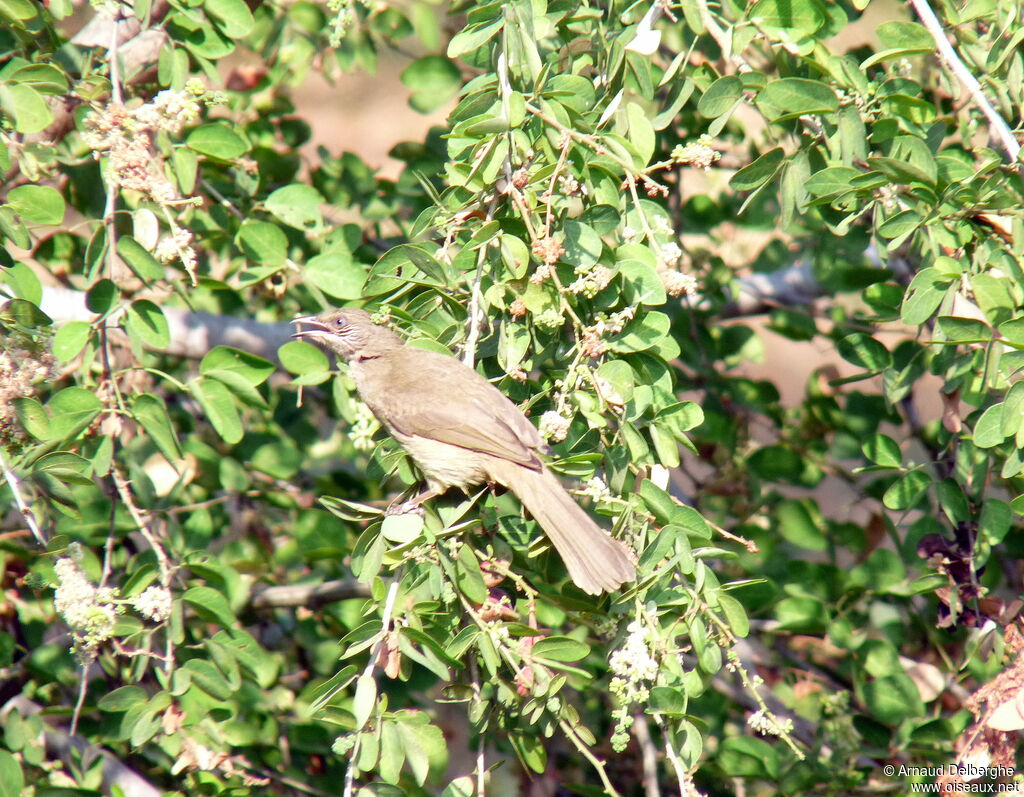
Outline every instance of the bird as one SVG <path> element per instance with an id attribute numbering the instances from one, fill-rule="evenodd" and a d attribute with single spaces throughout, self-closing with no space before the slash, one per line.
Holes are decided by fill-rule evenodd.
<path id="1" fill-rule="evenodd" d="M 633 553 L 596 524 L 568 493 L 539 455 L 548 448 L 538 431 L 517 406 L 483 376 L 453 356 L 408 345 L 393 329 L 375 323 L 365 309 L 343 307 L 292 320 L 298 329 L 291 337 L 311 342 L 345 362 L 361 398 L 389 434 L 405 449 L 425 477 L 427 490 L 402 506 L 409 509 L 456 486 L 468 494 L 471 487 L 482 484 L 501 485 L 512 491 L 540 525 L 565 563 L 570 579 L 586 594 L 595 595 L 613 591 L 636 578 Z"/>

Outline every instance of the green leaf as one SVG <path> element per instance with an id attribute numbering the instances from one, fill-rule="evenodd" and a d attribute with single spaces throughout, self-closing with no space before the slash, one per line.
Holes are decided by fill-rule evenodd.
<path id="1" fill-rule="evenodd" d="M 1003 423 L 1004 403 L 998 403 L 986 409 L 975 425 L 973 436 L 973 443 L 981 449 L 991 448 L 1003 442 L 1008 435 L 1002 432 Z"/>
<path id="2" fill-rule="evenodd" d="M 900 21 L 889 21 L 878 26 L 874 31 L 884 47 L 893 50 L 930 52 L 934 51 L 935 45 L 932 37 L 924 26 L 914 22 Z"/>
<path id="3" fill-rule="evenodd" d="M 900 212 L 887 219 L 878 226 L 878 231 L 881 236 L 890 240 L 896 239 L 906 235 L 919 227 L 923 220 L 917 210 L 907 209 Z"/>
<path id="4" fill-rule="evenodd" d="M 27 432 L 38 440 L 42 441 L 54 439 L 49 416 L 41 404 L 35 399 L 28 397 L 18 397 L 13 400 L 16 415 L 20 424 Z"/>
<path id="5" fill-rule="evenodd" d="M 8 117 L 13 118 L 14 128 L 18 133 L 29 135 L 43 131 L 53 122 L 53 114 L 43 97 L 30 85 L 0 83 L 0 107 Z"/>
<path id="6" fill-rule="evenodd" d="M 814 196 L 823 199 L 830 199 L 850 192 L 855 189 L 850 182 L 863 173 L 856 169 L 845 166 L 835 166 L 823 169 L 811 175 L 805 184 L 806 190 Z"/>
<path id="7" fill-rule="evenodd" d="M 880 371 L 893 365 L 891 355 L 884 345 L 876 339 L 864 333 L 855 333 L 840 340 L 837 346 L 838 354 L 850 363 L 871 371 Z"/>
<path id="8" fill-rule="evenodd" d="M 743 83 L 741 79 L 733 74 L 716 79 L 700 98 L 696 111 L 706 118 L 714 119 L 728 112 L 742 97 Z"/>
<path id="9" fill-rule="evenodd" d="M 223 161 L 232 161 L 240 157 L 249 151 L 249 144 L 232 126 L 222 122 L 214 122 L 202 125 L 191 131 L 186 140 L 187 146 L 195 152 L 213 159 Z"/>
<path id="10" fill-rule="evenodd" d="M 630 142 L 636 149 L 642 160 L 645 164 L 649 162 L 654 152 L 656 144 L 656 136 L 655 131 L 646 111 L 638 103 L 630 102 L 625 106 L 629 129 L 628 137 Z"/>
<path id="11" fill-rule="evenodd" d="M 341 300 L 352 300 L 361 298 L 363 294 L 363 287 L 367 274 L 366 268 L 361 264 L 354 261 L 350 253 L 343 252 L 329 252 L 314 257 L 307 262 L 304 271 L 305 278 L 330 297 Z"/>
<path id="12" fill-rule="evenodd" d="M 903 673 L 894 674 L 865 683 L 863 687 L 863 701 L 874 716 L 882 723 L 894 726 L 911 717 L 920 717 L 925 709 L 918 690 L 913 681 Z"/>
<path id="13" fill-rule="evenodd" d="M 308 232 L 317 233 L 322 229 L 324 223 L 320 207 L 325 201 L 322 195 L 311 186 L 299 183 L 295 183 L 273 191 L 267 198 L 265 203 L 267 210 L 285 224 Z"/>
<path id="14" fill-rule="evenodd" d="M 749 736 L 735 736 L 723 739 L 717 759 L 725 776 L 732 778 L 736 777 L 751 778 L 769 778 L 774 780 L 779 774 L 779 763 L 777 751 L 765 741 Z"/>
<path id="15" fill-rule="evenodd" d="M 760 28 L 766 31 L 770 37 L 786 42 L 790 42 L 814 34 L 827 23 L 828 16 L 821 4 L 815 0 L 759 0 L 747 13 L 748 18 L 758 22 Z"/>
<path id="16" fill-rule="evenodd" d="M 235 692 L 219 669 L 211 661 L 196 658 L 188 660 L 182 668 L 191 678 L 192 683 L 215 699 L 224 701 L 230 699 Z"/>
<path id="17" fill-rule="evenodd" d="M 89 426 L 103 408 L 101 401 L 91 392 L 83 388 L 69 387 L 62 390 L 51 398 L 47 405 L 51 418 L 50 425 L 51 439 L 60 440 L 77 436 L 82 430 Z"/>
<path id="18" fill-rule="evenodd" d="M 455 35 L 450 41 L 446 51 L 449 58 L 459 58 L 467 54 L 477 51 L 500 31 L 504 25 L 504 17 L 499 14 L 496 20 L 470 25 Z"/>
<path id="19" fill-rule="evenodd" d="M 33 467 L 33 471 L 44 473 L 66 483 L 86 485 L 93 485 L 93 480 L 87 475 L 91 467 L 91 463 L 83 457 L 69 452 L 61 451 L 47 454 L 36 461 Z"/>
<path id="20" fill-rule="evenodd" d="M 145 393 L 133 398 L 131 408 L 133 417 L 143 428 L 150 437 L 167 460 L 173 462 L 181 458 L 182 454 L 179 444 L 177 434 L 171 422 L 163 401 L 157 396 Z"/>
<path id="21" fill-rule="evenodd" d="M 886 508 L 893 510 L 903 510 L 913 508 L 932 484 L 932 479 L 927 473 L 921 470 L 915 470 L 907 473 L 901 477 L 888 488 L 883 496 L 883 503 Z"/>
<path id="22" fill-rule="evenodd" d="M 455 563 L 455 583 L 458 588 L 468 600 L 476 604 L 482 604 L 487 598 L 488 592 L 477 560 L 470 545 L 462 545 L 459 550 L 458 558 Z"/>
<path id="23" fill-rule="evenodd" d="M 129 685 L 117 688 L 101 696 L 97 702 L 97 707 L 106 712 L 123 712 L 134 706 L 146 703 L 150 700 L 149 693 L 141 687 Z"/>
<path id="24" fill-rule="evenodd" d="M 417 513 L 405 513 L 407 514 L 385 516 L 381 525 L 381 533 L 384 538 L 392 542 L 403 545 L 415 540 L 420 536 L 424 526 L 424 518 Z"/>
<path id="25" fill-rule="evenodd" d="M 372 675 L 363 674 L 357 679 L 355 693 L 352 705 L 352 709 L 355 719 L 356 729 L 360 729 L 365 726 L 371 715 L 376 704 L 377 692 L 377 685 Z"/>
<path id="26" fill-rule="evenodd" d="M 32 269 L 23 263 L 17 262 L 11 266 L 0 270 L 0 279 L 13 287 L 15 296 L 38 306 L 42 300 L 42 286 L 38 277 Z"/>
<path id="27" fill-rule="evenodd" d="M 948 341 L 959 344 L 976 343 L 986 343 L 991 339 L 993 331 L 989 325 L 979 319 L 946 315 L 940 315 L 937 319 L 938 327 Z"/>
<path id="28" fill-rule="evenodd" d="M 148 300 L 142 299 L 130 304 L 125 315 L 124 326 L 126 332 L 130 338 L 137 339 L 147 346 L 158 350 L 167 348 L 170 344 L 170 332 L 168 323 L 160 307 Z"/>
<path id="29" fill-rule="evenodd" d="M 590 654 L 590 648 L 587 644 L 566 636 L 552 636 L 538 640 L 534 645 L 531 652 L 533 656 L 539 657 L 561 662 L 571 662 L 578 661 Z"/>
<path id="30" fill-rule="evenodd" d="M 884 434 L 876 433 L 862 446 L 862 451 L 869 460 L 879 465 L 887 467 L 898 468 L 902 466 L 902 456 L 898 444 L 890 437 Z"/>
<path id="31" fill-rule="evenodd" d="M 5 750 L 0 750 L 0 797 L 22 797 L 25 792 L 25 782 L 23 770 L 17 759 L 10 753 Z"/>
<path id="32" fill-rule="evenodd" d="M 748 191 L 756 189 L 768 182 L 778 171 L 785 159 L 784 150 L 780 147 L 776 147 L 763 154 L 751 163 L 736 172 L 730 180 L 730 186 L 736 191 Z"/>
<path id="33" fill-rule="evenodd" d="M 62 362 L 70 362 L 79 354 L 88 342 L 92 331 L 91 325 L 84 321 L 70 321 L 58 329 L 54 337 L 51 351 Z"/>
<path id="34" fill-rule="evenodd" d="M 620 353 L 630 353 L 644 351 L 658 345 L 668 334 L 671 324 L 668 316 L 658 311 L 650 311 L 643 314 L 639 313 L 620 333 L 607 339 L 609 350 Z"/>
<path id="35" fill-rule="evenodd" d="M 573 220 L 565 220 L 563 228 L 565 234 L 564 247 L 565 251 L 564 260 L 580 268 L 588 268 L 594 265 L 600 257 L 603 247 L 603 243 L 595 231 L 587 224 Z"/>
<path id="36" fill-rule="evenodd" d="M 917 273 L 912 280 L 905 293 L 901 309 L 901 320 L 906 324 L 912 326 L 921 325 L 931 317 L 939 307 L 953 280 L 936 269 L 929 267 Z"/>
<path id="37" fill-rule="evenodd" d="M 117 245 L 117 251 L 121 258 L 132 270 L 138 276 L 144 280 L 160 280 L 164 278 L 164 268 L 149 251 L 144 248 L 137 240 L 130 236 L 125 235 L 118 238 Z"/>
<path id="38" fill-rule="evenodd" d="M 780 502 L 776 510 L 776 515 L 781 536 L 790 542 L 806 550 L 823 551 L 828 548 L 828 540 L 822 527 L 820 515 L 815 504 L 806 500 L 793 500 L 787 499 Z"/>
<path id="39" fill-rule="evenodd" d="M 286 235 L 275 225 L 268 222 L 247 220 L 241 225 L 237 238 L 238 245 L 249 259 L 266 266 L 277 267 L 284 265 L 287 259 L 288 249 L 288 241 Z"/>
<path id="40" fill-rule="evenodd" d="M 7 202 L 18 215 L 27 223 L 54 226 L 61 224 L 64 218 L 66 208 L 63 196 L 54 187 L 35 185 L 22 185 L 11 189 L 7 196 Z"/>
<path id="41" fill-rule="evenodd" d="M 412 93 L 409 100 L 411 107 L 422 113 L 429 113 L 444 105 L 456 95 L 462 83 L 461 73 L 457 66 L 445 56 L 429 55 L 416 59 L 403 70 L 400 78 L 402 82 Z"/>
<path id="42" fill-rule="evenodd" d="M 237 379 L 253 387 L 262 384 L 275 370 L 274 364 L 258 356 L 241 350 L 226 346 L 216 346 L 207 353 L 200 362 L 199 372 L 204 376 L 216 378 L 230 385 Z"/>
<path id="43" fill-rule="evenodd" d="M 244 0 L 205 0 L 204 9 L 209 16 L 213 19 L 227 36 L 233 39 L 238 39 L 249 35 L 255 25 L 253 16 Z"/>
<path id="44" fill-rule="evenodd" d="M 231 393 L 224 383 L 214 379 L 201 378 L 189 382 L 190 390 L 202 406 L 207 417 L 220 436 L 227 442 L 233 444 L 239 442 L 243 436 L 243 427 Z"/>
<path id="45" fill-rule="evenodd" d="M 182 596 L 183 602 L 191 606 L 199 617 L 205 620 L 217 623 L 225 628 L 232 628 L 237 621 L 224 594 L 210 587 L 200 586 L 188 589 Z"/>
<path id="46" fill-rule="evenodd" d="M 108 279 L 102 279 L 94 284 L 86 294 L 86 306 L 90 311 L 99 315 L 105 315 L 116 307 L 120 298 L 120 291 L 115 283 Z"/>
<path id="47" fill-rule="evenodd" d="M 799 78 L 782 78 L 768 83 L 758 96 L 757 100 L 771 120 L 776 122 L 809 114 L 831 114 L 838 110 L 839 102 L 835 92 L 823 82 Z"/>
<path id="48" fill-rule="evenodd" d="M 325 381 L 330 376 L 330 363 L 326 354 L 319 348 L 309 343 L 302 341 L 292 341 L 280 347 L 278 351 L 278 356 L 283 367 L 291 373 L 297 375 L 305 375 L 314 374 L 325 377 L 319 381 Z"/>

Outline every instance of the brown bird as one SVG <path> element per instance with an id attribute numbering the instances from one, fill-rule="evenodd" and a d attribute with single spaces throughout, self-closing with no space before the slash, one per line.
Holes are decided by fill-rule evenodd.
<path id="1" fill-rule="evenodd" d="M 500 484 L 513 491 L 543 528 L 566 565 L 573 582 L 587 594 L 610 591 L 635 578 L 635 568 L 625 546 L 605 533 L 575 502 L 537 454 L 546 448 L 541 435 L 517 407 L 479 373 L 451 356 L 408 346 L 394 331 L 373 323 L 369 314 L 361 309 L 338 309 L 292 321 L 310 327 L 296 332 L 293 337 L 307 339 L 346 361 L 361 397 L 386 429 L 412 457 L 426 478 L 428 490 L 412 501 L 415 505 L 454 486 L 465 490 L 481 483 Z"/>

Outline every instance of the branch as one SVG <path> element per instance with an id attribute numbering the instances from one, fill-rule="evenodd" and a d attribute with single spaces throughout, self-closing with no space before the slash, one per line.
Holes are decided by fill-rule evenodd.
<path id="1" fill-rule="evenodd" d="M 317 584 L 272 586 L 255 590 L 250 601 L 250 608 L 257 609 L 292 607 L 304 607 L 315 609 L 329 603 L 355 598 L 367 598 L 371 596 L 369 587 L 354 580 L 335 580 Z"/>
<path id="2" fill-rule="evenodd" d="M 270 324 L 258 322 L 250 319 L 216 315 L 202 312 L 191 312 L 178 308 L 164 306 L 162 310 L 168 322 L 171 342 L 163 351 L 176 356 L 199 359 L 216 345 L 228 345 L 276 361 L 278 348 L 290 340 L 291 330 L 289 323 Z M 45 287 L 40 309 L 57 322 L 65 322 L 74 320 L 93 321 L 97 317 L 85 307 L 85 293 L 58 287 Z"/>
<path id="3" fill-rule="evenodd" d="M 979 82 L 962 61 L 948 39 L 944 28 L 926 0 L 910 0 L 922 23 L 931 35 L 937 47 L 940 57 L 962 83 L 976 104 L 988 120 L 995 134 L 1012 162 L 1020 169 L 1020 155 L 1021 147 L 1015 138 L 1009 126 L 985 95 Z"/>
<path id="4" fill-rule="evenodd" d="M 103 758 L 102 775 L 103 794 L 119 793 L 129 797 L 161 797 L 163 791 L 152 785 L 137 772 L 124 764 L 108 751 L 89 743 L 81 736 L 69 734 L 48 725 L 44 723 L 44 738 L 47 751 L 51 757 L 60 758 L 70 768 L 73 762 L 90 762 L 98 758 Z M 17 695 L 2 707 L 0 714 L 4 719 L 13 710 L 24 716 L 39 714 L 42 710 L 41 706 L 21 695 Z M 78 755 L 72 756 L 74 750 Z"/>
<path id="5" fill-rule="evenodd" d="M 26 524 L 39 544 L 45 547 L 46 541 L 44 536 L 36 521 L 34 513 L 25 500 L 21 493 L 21 482 L 8 463 L 1 447 L 0 449 L 0 468 L 11 491 L 16 505 Z"/>

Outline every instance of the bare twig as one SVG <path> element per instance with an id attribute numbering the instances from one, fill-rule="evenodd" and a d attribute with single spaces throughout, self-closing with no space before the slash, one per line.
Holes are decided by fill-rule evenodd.
<path id="1" fill-rule="evenodd" d="M 922 23 L 932 36 L 942 60 L 966 88 L 972 99 L 987 119 L 995 135 L 1019 171 L 1021 146 L 1014 136 L 1009 126 L 985 95 L 979 82 L 965 65 L 950 42 L 941 23 L 926 0 L 910 0 L 910 1 Z"/>
<path id="2" fill-rule="evenodd" d="M 116 467 L 111 468 L 111 473 L 117 492 L 143 537 L 153 550 L 157 560 L 161 585 L 166 589 L 170 589 L 174 569 L 162 545 L 150 527 L 147 519 L 136 504 L 128 482 Z M 165 671 L 170 675 L 174 665 L 174 644 L 171 636 L 168 632 L 165 636 L 165 650 L 163 659 Z"/>
<path id="3" fill-rule="evenodd" d="M 9 465 L 1 447 L 0 450 L 0 467 L 3 471 L 4 477 L 11 491 L 18 510 L 32 534 L 40 545 L 45 546 L 46 540 L 36 521 L 34 513 L 25 500 L 21 492 L 21 482 Z"/>
<path id="4" fill-rule="evenodd" d="M 317 608 L 326 604 L 353 598 L 366 598 L 372 595 L 367 586 L 354 580 L 335 580 L 317 584 L 301 585 L 284 585 L 267 587 L 254 592 L 249 605 L 254 609 L 297 607 Z"/>
<path id="5" fill-rule="evenodd" d="M 643 780 L 645 797 L 660 797 L 657 768 L 657 754 L 651 737 L 646 715 L 638 712 L 634 717 L 633 732 L 642 752 Z"/>
<path id="6" fill-rule="evenodd" d="M 401 567 L 393 576 L 385 602 L 383 610 L 380 633 L 370 653 L 369 660 L 363 672 L 362 677 L 371 677 L 381 650 L 386 641 L 391 628 L 392 616 L 402 572 Z M 354 762 L 359 749 L 359 736 L 356 745 L 353 749 L 346 773 L 343 797 L 353 797 L 355 771 Z"/>

